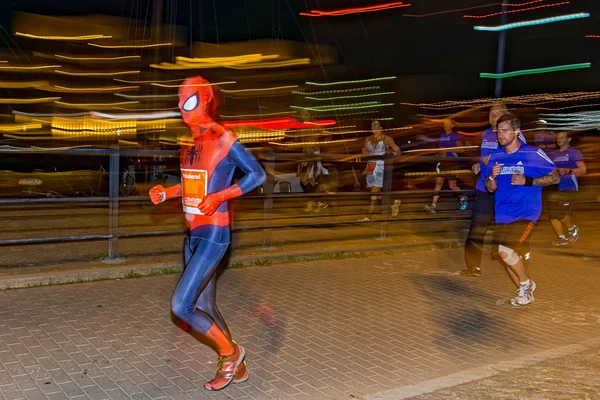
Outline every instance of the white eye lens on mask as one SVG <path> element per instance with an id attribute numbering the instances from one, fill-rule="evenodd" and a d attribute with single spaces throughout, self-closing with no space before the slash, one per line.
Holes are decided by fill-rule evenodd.
<path id="1" fill-rule="evenodd" d="M 195 94 L 189 97 L 185 102 L 182 107 L 183 110 L 189 112 L 194 110 L 198 105 L 199 104 L 198 93 L 195 93 Z"/>

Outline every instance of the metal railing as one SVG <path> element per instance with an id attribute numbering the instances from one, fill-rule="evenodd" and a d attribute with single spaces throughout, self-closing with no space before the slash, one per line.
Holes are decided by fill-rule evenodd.
<path id="1" fill-rule="evenodd" d="M 149 201 L 148 196 L 133 196 L 121 197 L 119 192 L 120 174 L 120 157 L 125 156 L 148 157 L 152 156 L 179 157 L 179 151 L 157 150 L 122 150 L 117 146 L 113 146 L 109 149 L 66 148 L 49 150 L 32 148 L 14 149 L 0 149 L 0 154 L 25 154 L 94 155 L 109 156 L 109 169 L 108 196 L 47 198 L 0 199 L 0 205 L 65 204 L 108 202 L 108 234 L 0 240 L 0 246 L 43 244 L 77 241 L 87 241 L 108 240 L 108 250 L 107 261 L 118 258 L 118 238 L 148 237 L 186 234 L 185 230 L 128 233 L 119 233 L 119 203 L 123 201 Z M 276 161 L 314 161 L 347 162 L 353 163 L 384 159 L 385 163 L 384 174 L 384 184 L 381 203 L 383 211 L 390 204 L 392 195 L 414 194 L 417 192 L 392 192 L 392 174 L 395 163 L 403 162 L 420 163 L 437 162 L 445 158 L 437 156 L 414 157 L 398 156 L 375 156 L 322 154 L 318 155 L 302 153 L 277 153 L 270 151 L 255 154 L 267 171 L 276 171 Z M 278 198 L 337 197 L 357 196 L 361 197 L 372 196 L 370 192 L 315 193 L 279 194 L 273 193 L 275 182 L 275 173 L 267 173 L 262 195 L 243 196 L 248 199 L 263 199 L 263 225 L 254 227 L 235 227 L 232 231 L 255 230 L 263 230 L 263 248 L 267 249 L 271 247 L 271 237 L 273 229 L 304 227 L 311 227 L 352 224 L 357 222 L 339 222 L 323 224 L 298 224 L 272 225 L 273 200 Z M 389 218 L 383 217 L 379 234 L 380 239 L 386 239 Z M 460 157 L 454 160 L 472 162 L 478 158 Z M 462 194 L 472 194 L 474 190 L 462 190 Z M 434 193 L 451 193 L 451 190 L 442 190 Z M 431 194 L 435 191 L 418 191 L 422 194 Z M 399 171 L 400 175 L 414 175 L 414 172 L 403 173 Z M 422 174 L 436 174 L 427 172 Z"/>

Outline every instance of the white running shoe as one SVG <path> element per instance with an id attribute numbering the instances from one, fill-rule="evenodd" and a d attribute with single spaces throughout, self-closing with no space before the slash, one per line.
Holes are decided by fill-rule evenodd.
<path id="1" fill-rule="evenodd" d="M 425 206 L 424 209 L 430 213 L 435 214 L 436 214 L 436 205 L 434 204 L 429 205 L 431 206 Z"/>
<path id="2" fill-rule="evenodd" d="M 529 285 L 522 286 L 521 284 L 517 292 L 517 296 L 510 300 L 511 305 L 518 307 L 527 305 L 534 302 L 534 298 L 533 294 L 536 289 L 536 285 L 534 281 L 530 279 Z"/>
<path id="3" fill-rule="evenodd" d="M 398 215 L 400 206 L 401 204 L 401 200 L 396 200 L 393 202 L 395 203 L 390 206 L 391 208 L 391 214 L 394 218 L 395 217 Z"/>
<path id="4" fill-rule="evenodd" d="M 568 231 L 568 241 L 572 243 L 578 240 L 578 228 L 575 224 L 574 226 L 574 229 Z"/>

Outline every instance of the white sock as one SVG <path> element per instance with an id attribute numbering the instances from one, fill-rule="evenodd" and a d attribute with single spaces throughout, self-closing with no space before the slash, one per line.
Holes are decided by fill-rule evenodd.
<path id="1" fill-rule="evenodd" d="M 521 282 L 520 283 L 521 286 L 525 286 L 529 284 L 530 282 L 530 280 L 529 279 L 525 280 L 527 281 Z"/>
<path id="2" fill-rule="evenodd" d="M 566 239 L 566 236 L 564 235 L 559 235 L 559 238 Z"/>

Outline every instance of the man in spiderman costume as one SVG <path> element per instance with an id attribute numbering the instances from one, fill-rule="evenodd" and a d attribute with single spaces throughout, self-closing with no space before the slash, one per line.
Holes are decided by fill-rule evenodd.
<path id="1" fill-rule="evenodd" d="M 171 311 L 182 328 L 212 348 L 220 357 L 215 377 L 203 386 L 211 391 L 223 389 L 232 382 L 237 383 L 248 380 L 248 374 L 244 361 L 245 349 L 233 341 L 229 330 L 215 303 L 216 269 L 225 253 L 231 238 L 228 200 L 249 192 L 265 180 L 265 172 L 250 152 L 241 145 L 235 134 L 227 130 L 212 120 L 212 114 L 217 106 L 212 88 L 208 81 L 199 76 L 186 79 L 179 88 L 179 106 L 183 120 L 191 129 L 191 136 L 182 138 L 180 157 L 181 184 L 166 188 L 159 185 L 152 188 L 148 194 L 155 205 L 172 198 L 182 197 L 185 219 L 189 232 L 184 244 L 184 254 L 185 268 L 171 299 Z M 246 174 L 235 184 L 230 185 L 236 166 Z"/>

